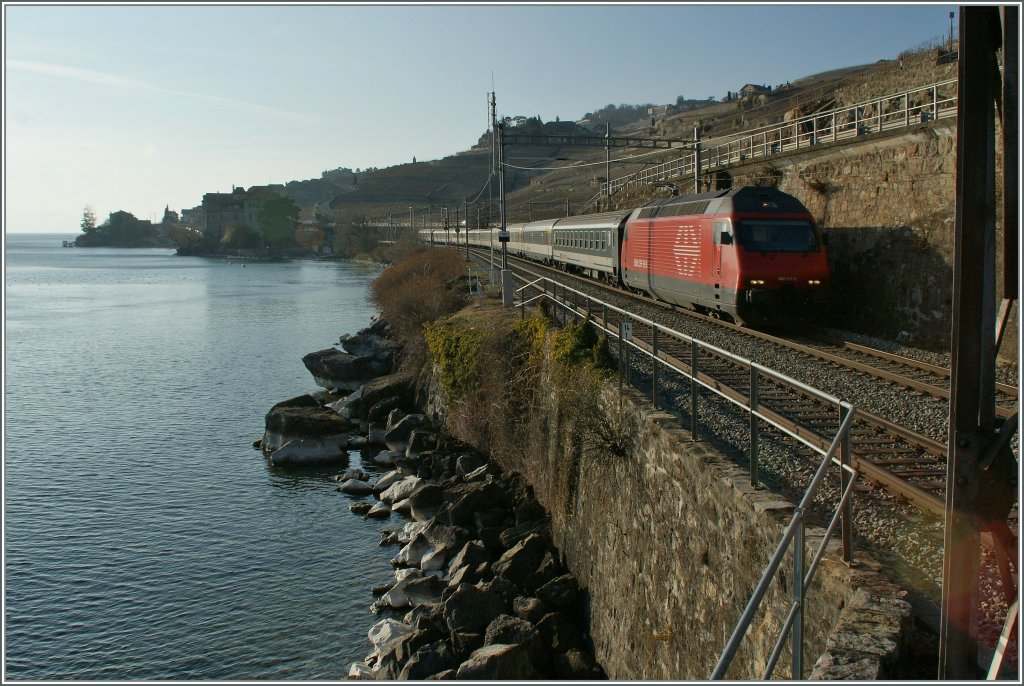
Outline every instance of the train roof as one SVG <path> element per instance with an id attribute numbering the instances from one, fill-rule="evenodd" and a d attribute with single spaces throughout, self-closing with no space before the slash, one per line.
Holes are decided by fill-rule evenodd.
<path id="1" fill-rule="evenodd" d="M 649 218 L 659 216 L 668 216 L 762 211 L 768 209 L 782 213 L 808 213 L 807 209 L 797 198 L 772 187 L 744 186 L 742 187 L 663 199 L 645 205 L 636 212 L 635 218 Z"/>
<path id="2" fill-rule="evenodd" d="M 554 226 L 555 230 L 572 229 L 601 228 L 615 228 L 626 218 L 631 214 L 633 210 L 629 210 L 621 211 L 615 211 L 567 217 L 559 219 Z"/>

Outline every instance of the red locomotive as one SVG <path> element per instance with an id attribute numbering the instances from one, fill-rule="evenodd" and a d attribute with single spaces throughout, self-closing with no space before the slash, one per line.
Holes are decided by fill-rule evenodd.
<path id="1" fill-rule="evenodd" d="M 824 305 L 829 281 L 829 266 L 824 243 L 811 214 L 796 198 L 772 188 L 744 187 L 658 201 L 634 210 L 623 224 L 619 255 L 620 281 L 625 287 L 650 294 L 659 299 L 750 325 L 769 325 L 797 320 L 812 307 Z"/>

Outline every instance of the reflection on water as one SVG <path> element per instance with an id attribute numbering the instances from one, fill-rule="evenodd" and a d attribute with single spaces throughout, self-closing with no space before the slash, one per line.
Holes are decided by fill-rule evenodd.
<path id="1" fill-rule="evenodd" d="M 373 309 L 365 297 L 372 270 L 340 262 L 295 262 L 241 266 L 199 258 L 180 258 L 165 250 L 63 249 L 58 236 L 7 236 L 5 390 L 6 670 L 12 679 L 340 679 L 368 650 L 370 586 L 387 577 L 391 552 L 376 546 L 383 524 L 352 515 L 332 476 L 344 467 L 287 472 L 273 467 L 250 445 L 261 433 L 265 413 L 275 402 L 316 389 L 300 358 L 368 325 Z M 363 465 L 363 457 L 354 452 L 351 466 Z"/>

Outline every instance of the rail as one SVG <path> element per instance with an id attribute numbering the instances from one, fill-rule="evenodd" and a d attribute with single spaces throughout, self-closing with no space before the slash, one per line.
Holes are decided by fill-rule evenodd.
<path id="1" fill-rule="evenodd" d="M 870 134 L 957 116 L 957 79 L 952 79 L 895 94 L 879 97 L 859 103 L 809 115 L 790 121 L 740 134 L 710 139 L 702 142 L 702 172 L 711 171 L 752 160 L 805 149 L 821 144 L 856 138 Z M 696 165 L 696 153 L 690 151 L 682 157 L 604 182 L 601 186 L 602 195 L 611 195 L 630 186 L 653 183 L 679 177 L 693 176 Z"/>
<path id="2" fill-rule="evenodd" d="M 763 425 L 768 425 L 803 444 L 823 456 L 805 493 L 721 655 L 710 679 L 723 678 L 788 550 L 792 547 L 793 581 L 791 603 L 762 679 L 770 678 L 789 637 L 792 649 L 792 679 L 801 679 L 803 671 L 803 618 L 808 592 L 826 548 L 838 528 L 841 532 L 843 560 L 851 565 L 853 559 L 852 492 L 858 473 L 852 466 L 850 429 L 856 409 L 848 403 L 747 359 L 663 326 L 542 276 L 515 290 L 513 299 L 525 319 L 527 306 L 541 300 L 552 302 L 556 317 L 567 323 L 570 316 L 587 320 L 618 343 L 619 385 L 630 382 L 630 358 L 635 352 L 650 359 L 652 366 L 651 383 L 654 406 L 659 407 L 659 366 L 680 375 L 689 382 L 691 434 L 696 440 L 699 414 L 698 392 L 702 387 L 744 410 L 749 416 L 749 442 L 748 453 L 750 484 L 759 487 L 758 454 Z M 759 387 L 762 378 L 784 383 L 817 400 L 838 408 L 840 427 L 826 450 L 803 433 L 777 421 L 775 413 L 763 410 Z M 831 465 L 839 467 L 842 494 L 832 514 L 830 522 L 809 566 L 805 566 L 805 515 Z M 726 359 L 748 370 L 751 391 L 745 401 L 727 391 L 720 383 L 701 373 L 701 359 L 711 355 Z M 678 341 L 690 354 L 686 361 L 665 352 L 669 340 Z M 637 335 L 643 328 L 649 335 Z M 519 283 L 526 281 L 517 275 Z"/>

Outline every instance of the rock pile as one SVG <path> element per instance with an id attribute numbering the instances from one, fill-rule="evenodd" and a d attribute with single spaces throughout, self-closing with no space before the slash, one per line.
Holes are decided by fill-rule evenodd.
<path id="1" fill-rule="evenodd" d="M 370 629 L 371 655 L 350 667 L 349 678 L 397 680 L 442 679 L 560 679 L 589 680 L 606 678 L 592 656 L 582 617 L 583 596 L 575 578 L 564 569 L 550 539 L 550 520 L 518 475 L 504 475 L 481 455 L 419 424 L 409 435 L 405 451 L 391 458 L 395 467 L 370 485 L 356 469 L 342 475 L 339 490 L 358 496 L 372 491 L 377 503 L 360 502 L 350 506 L 353 511 L 371 516 L 400 512 L 410 519 L 397 531 L 386 531 L 381 545 L 396 545 L 394 581 L 373 588 L 378 597 L 371 610 L 388 615 Z M 407 415 L 396 422 L 400 410 L 391 411 L 388 436 L 407 419 L 423 422 L 422 415 Z"/>
<path id="2" fill-rule="evenodd" d="M 412 385 L 406 376 L 391 374 L 396 350 L 379 323 L 355 336 L 341 338 L 345 353 L 332 349 L 305 356 L 304 362 L 324 391 L 300 396 L 274 406 L 267 415 L 264 436 L 255 442 L 276 466 L 346 462 L 348 448 L 371 448 L 372 462 L 392 469 L 375 480 L 361 469 L 350 468 L 338 476 L 339 490 L 356 500 L 349 508 L 358 515 L 373 518 L 406 517 L 403 527 L 385 531 L 380 545 L 396 545 L 394 580 L 373 588 L 373 612 L 385 615 L 368 633 L 373 652 L 350 668 L 349 678 L 397 680 L 440 679 L 606 679 L 593 657 L 583 619 L 583 594 L 575 578 L 564 569 L 550 536 L 550 520 L 518 474 L 504 474 L 481 454 L 436 431 L 424 415 L 414 412 Z"/>

